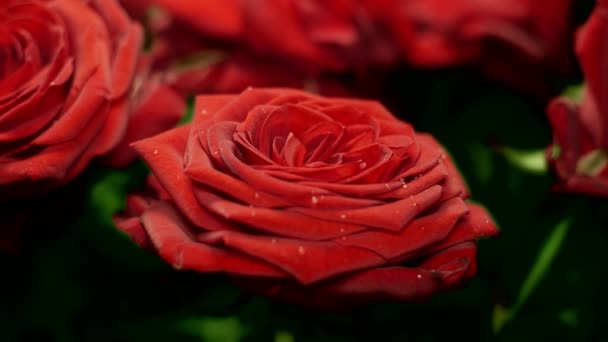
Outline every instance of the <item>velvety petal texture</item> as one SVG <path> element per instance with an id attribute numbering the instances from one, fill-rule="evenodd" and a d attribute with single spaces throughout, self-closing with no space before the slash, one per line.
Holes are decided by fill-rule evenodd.
<path id="1" fill-rule="evenodd" d="M 132 83 L 142 42 L 142 33 L 139 25 L 131 21 L 116 0 L 5 0 L 0 5 L 0 198 L 26 197 L 53 186 L 64 184 L 79 174 L 93 158 L 110 152 L 122 139 L 127 128 L 130 110 L 129 100 Z"/>
<path id="2" fill-rule="evenodd" d="M 153 250 L 177 269 L 227 273 L 255 292 L 303 305 L 331 308 L 382 300 L 418 300 L 461 285 L 476 273 L 476 239 L 499 234 L 495 225 L 484 208 L 465 202 L 469 192 L 445 151 L 431 136 L 415 132 L 411 125 L 397 119 L 377 102 L 322 97 L 296 90 L 273 88 L 247 90 L 238 95 L 197 96 L 192 123 L 134 143 L 134 147 L 152 171 L 147 194 L 130 196 L 126 212 L 115 218 L 115 224 L 141 246 Z"/>
<path id="3" fill-rule="evenodd" d="M 559 191 L 573 192 L 608 197 L 608 61 L 608 1 L 598 0 L 589 20 L 578 30 L 576 41 L 576 53 L 581 64 L 586 81 L 580 104 L 564 97 L 554 99 L 548 106 L 547 111 L 553 130 L 554 144 L 547 149 L 547 156 L 560 180 L 554 187 Z"/>

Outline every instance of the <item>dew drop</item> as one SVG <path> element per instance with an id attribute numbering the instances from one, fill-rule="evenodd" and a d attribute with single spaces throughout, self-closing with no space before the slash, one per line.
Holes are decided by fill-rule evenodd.
<path id="1" fill-rule="evenodd" d="M 341 238 L 343 241 L 347 240 L 347 237 L 346 236 L 342 236 Z"/>
<path id="2" fill-rule="evenodd" d="M 273 238 L 272 237 L 271 242 L 272 244 L 276 244 L 277 243 L 277 239 Z"/>
<path id="3" fill-rule="evenodd" d="M 485 223 L 490 223 L 490 220 L 485 220 Z"/>
<path id="4" fill-rule="evenodd" d="M 418 205 L 415 201 L 414 203 L 413 201 L 412 206 L 416 207 Z"/>
<path id="5" fill-rule="evenodd" d="M 303 255 L 305 254 L 305 248 L 303 246 L 299 246 L 298 249 L 298 254 Z"/>
<path id="6" fill-rule="evenodd" d="M 213 152 L 213 155 L 217 156 L 218 154 L 219 156 L 219 152 L 217 150 Z"/>
<path id="7" fill-rule="evenodd" d="M 417 274 L 417 278 L 420 279 L 422 278 L 422 275 L 421 274 Z"/>
<path id="8" fill-rule="evenodd" d="M 319 201 L 319 200 L 316 196 L 312 196 L 311 199 L 312 204 L 316 205 Z"/>
<path id="9" fill-rule="evenodd" d="M 340 228 L 339 232 L 340 230 L 340 233 L 344 233 L 345 231 L 345 229 L 344 228 Z"/>
<path id="10" fill-rule="evenodd" d="M 53 86 L 57 83 L 53 81 L 51 83 L 50 81 L 50 86 Z"/>
<path id="11" fill-rule="evenodd" d="M 365 162 L 361 162 L 359 165 L 360 170 L 361 169 L 364 169 L 367 165 Z"/>
<path id="12" fill-rule="evenodd" d="M 385 183 L 384 186 L 388 189 L 390 189 L 390 187 L 388 183 Z"/>
<path id="13" fill-rule="evenodd" d="M 408 188 L 408 184 L 403 184 L 402 187 L 403 189 L 407 189 Z"/>
<path id="14" fill-rule="evenodd" d="M 346 219 L 347 217 L 347 215 L 345 214 L 341 214 L 340 217 L 342 219 Z"/>
<path id="15" fill-rule="evenodd" d="M 260 194 L 257 192 L 255 192 L 254 195 L 255 199 L 259 199 L 260 198 Z"/>
<path id="16" fill-rule="evenodd" d="M 208 113 L 206 109 L 202 109 L 201 112 L 201 114 L 206 115 Z"/>
<path id="17" fill-rule="evenodd" d="M 156 149 L 153 151 L 153 155 L 158 155 L 159 152 L 158 149 Z"/>

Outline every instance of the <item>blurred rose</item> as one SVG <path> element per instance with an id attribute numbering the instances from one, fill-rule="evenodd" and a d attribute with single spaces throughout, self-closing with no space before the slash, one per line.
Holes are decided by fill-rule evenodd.
<path id="1" fill-rule="evenodd" d="M 277 86 L 298 88 L 325 95 L 340 96 L 348 96 L 349 92 L 341 83 L 328 77 L 314 77 L 304 74 L 283 65 L 241 53 L 231 54 L 221 52 L 217 50 L 204 50 L 193 57 L 198 60 L 189 65 L 171 67 L 167 69 L 168 78 L 171 85 L 185 95 L 192 94 L 215 93 L 238 93 L 249 87 L 264 87 Z"/>
<path id="2" fill-rule="evenodd" d="M 154 71 L 165 75 L 165 82 L 185 96 L 204 93 L 231 93 L 240 92 L 249 87 L 263 87 L 270 86 L 293 87 L 328 95 L 346 96 L 350 93 L 339 79 L 331 75 L 308 73 L 285 62 L 256 55 L 247 50 L 213 41 L 197 32 L 190 26 L 157 7 L 149 7 L 146 17 L 147 28 L 150 32 L 151 44 L 146 54 Z"/>
<path id="3" fill-rule="evenodd" d="M 465 0 L 461 1 L 443 0 L 414 0 L 408 1 L 386 0 L 369 0 L 370 7 L 376 7 L 375 14 L 384 16 L 384 20 L 391 22 L 397 38 L 408 60 L 417 66 L 428 67 L 442 67 L 464 64 L 480 65 L 489 75 L 530 91 L 538 91 L 538 87 L 547 87 L 546 76 L 550 73 L 563 72 L 567 70 L 571 62 L 571 55 L 569 55 L 571 0 Z"/>
<path id="4" fill-rule="evenodd" d="M 580 61 L 586 81 L 581 103 L 577 104 L 565 97 L 561 97 L 554 100 L 549 104 L 547 112 L 553 128 L 554 138 L 554 145 L 547 150 L 549 158 L 560 180 L 555 187 L 558 191 L 576 192 L 608 197 L 608 68 L 608 0 L 599 0 L 591 16 L 584 26 L 580 28 L 576 38 L 576 52 Z"/>
<path id="5" fill-rule="evenodd" d="M 282 62 L 313 73 L 322 70 L 341 71 L 371 65 L 390 65 L 396 61 L 397 53 L 388 35 L 380 32 L 370 20 L 360 2 L 350 0 L 326 1 L 262 0 L 253 2 L 233 0 L 222 1 L 170 0 L 156 0 L 155 3 L 163 8 L 175 19 L 187 23 L 203 37 L 210 39 L 222 40 L 242 49 L 243 44 L 256 55 Z"/>
<path id="6" fill-rule="evenodd" d="M 168 129 L 175 127 L 186 111 L 185 97 L 167 81 L 167 75 L 163 72 L 152 69 L 152 59 L 143 56 L 140 61 L 131 93 L 130 102 L 132 109 L 124 136 L 120 143 L 105 158 L 106 163 L 115 167 L 123 167 L 134 161 L 137 157 L 136 153 L 129 145 L 135 141 L 158 134 Z"/>
<path id="7" fill-rule="evenodd" d="M 461 285 L 476 272 L 476 238 L 497 235 L 497 229 L 485 209 L 463 201 L 468 196 L 465 184 L 440 145 L 429 135 L 416 133 L 410 125 L 395 118 L 377 102 L 321 97 L 289 89 L 250 89 L 239 95 L 200 96 L 196 100 L 194 123 L 136 143 L 135 148 L 153 171 L 148 195 L 129 197 L 126 215 L 116 217 L 115 223 L 139 244 L 154 250 L 175 268 L 209 272 L 224 272 L 236 277 L 242 284 L 258 293 L 288 301 L 318 307 L 336 308 L 364 302 L 383 300 L 418 300 Z"/>

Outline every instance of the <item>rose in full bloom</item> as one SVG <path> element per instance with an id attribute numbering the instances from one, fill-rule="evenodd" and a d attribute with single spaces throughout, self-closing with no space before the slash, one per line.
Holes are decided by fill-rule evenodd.
<path id="1" fill-rule="evenodd" d="M 589 194 L 601 196 L 608 196 L 608 71 L 608 17 L 608 0 L 599 0 L 591 16 L 577 34 L 575 50 L 580 62 L 586 81 L 581 100 L 579 104 L 565 97 L 557 98 L 550 103 L 547 109 L 547 113 L 552 125 L 554 138 L 554 145 L 548 149 L 549 159 L 560 181 L 555 187 L 556 190 Z"/>
<path id="2" fill-rule="evenodd" d="M 283 300 L 316 307 L 339 308 L 354 304 L 384 300 L 418 300 L 462 285 L 476 273 L 476 239 L 498 234 L 496 226 L 484 208 L 464 201 L 468 196 L 466 185 L 444 150 L 430 135 L 415 132 L 411 125 L 397 119 L 377 102 L 360 100 L 322 97 L 296 90 L 276 89 L 249 89 L 238 95 L 205 95 L 197 97 L 193 123 L 135 143 L 134 148 L 152 170 L 148 191 L 129 197 L 126 212 L 115 218 L 115 224 L 141 246 L 153 250 L 175 268 L 203 272 L 223 272 L 232 276 L 242 285 L 258 293 Z"/>
<path id="3" fill-rule="evenodd" d="M 142 38 L 140 26 L 131 21 L 115 0 L 78 1 L 74 0 L 7 0 L 0 5 L 0 44 L 2 55 L 0 62 L 0 197 L 26 196 L 30 193 L 67 182 L 81 172 L 92 158 L 107 153 L 122 139 L 128 121 L 129 95 Z"/>

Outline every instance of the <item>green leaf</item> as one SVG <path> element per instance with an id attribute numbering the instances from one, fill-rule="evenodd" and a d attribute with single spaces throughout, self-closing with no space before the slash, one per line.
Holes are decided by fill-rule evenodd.
<path id="1" fill-rule="evenodd" d="M 219 318 L 189 318 L 179 322 L 174 326 L 181 332 L 200 337 L 202 341 L 217 342 L 236 342 L 241 340 L 247 333 L 246 327 L 235 317 Z"/>
<path id="2" fill-rule="evenodd" d="M 583 88 L 583 84 L 572 86 L 567 87 L 563 93 L 563 95 L 569 98 L 578 104 L 581 100 L 582 96 L 584 87 Z"/>
<path id="3" fill-rule="evenodd" d="M 548 168 L 544 149 L 536 150 L 519 150 L 508 147 L 501 147 L 499 150 L 506 159 L 513 165 L 527 172 L 537 174 L 543 174 L 547 172 Z"/>
<path id="4" fill-rule="evenodd" d="M 578 314 L 576 310 L 572 309 L 565 309 L 559 313 L 558 319 L 565 325 L 572 327 L 577 327 L 579 324 Z"/>
<path id="5" fill-rule="evenodd" d="M 481 144 L 477 143 L 472 143 L 467 146 L 472 161 L 474 166 L 475 175 L 477 179 L 480 183 L 485 184 L 489 182 L 492 178 L 495 172 L 492 157 L 493 151 L 487 147 Z"/>
<path id="6" fill-rule="evenodd" d="M 599 148 L 588 153 L 581 157 L 577 163 L 576 168 L 577 173 L 582 174 L 588 176 L 594 177 L 601 173 L 608 163 L 608 152 Z"/>
<path id="7" fill-rule="evenodd" d="M 180 126 L 191 122 L 193 118 L 194 106 L 194 97 L 189 97 L 187 102 L 187 106 L 185 114 L 182 117 L 178 124 Z"/>
<path id="8" fill-rule="evenodd" d="M 529 273 L 523 283 L 515 302 L 511 308 L 504 308 L 500 306 L 495 307 L 493 319 L 493 329 L 496 335 L 503 328 L 505 324 L 514 319 L 517 314 L 540 283 L 547 273 L 553 262 L 563 243 L 571 225 L 571 218 L 566 218 L 557 224 L 544 243 Z"/>
<path id="9" fill-rule="evenodd" d="M 295 339 L 292 333 L 284 331 L 277 331 L 275 334 L 274 342 L 293 342 L 296 340 Z"/>
<path id="10" fill-rule="evenodd" d="M 132 178 L 127 172 L 110 172 L 103 177 L 100 181 L 93 186 L 90 197 L 90 203 L 97 211 L 99 217 L 106 222 L 111 222 L 112 215 L 120 210 L 124 207 L 124 193 L 123 189 L 128 185 Z"/>
<path id="11" fill-rule="evenodd" d="M 502 328 L 510 319 L 510 311 L 502 305 L 498 304 L 494 306 L 494 309 L 492 319 L 492 327 L 493 331 L 497 334 Z"/>

